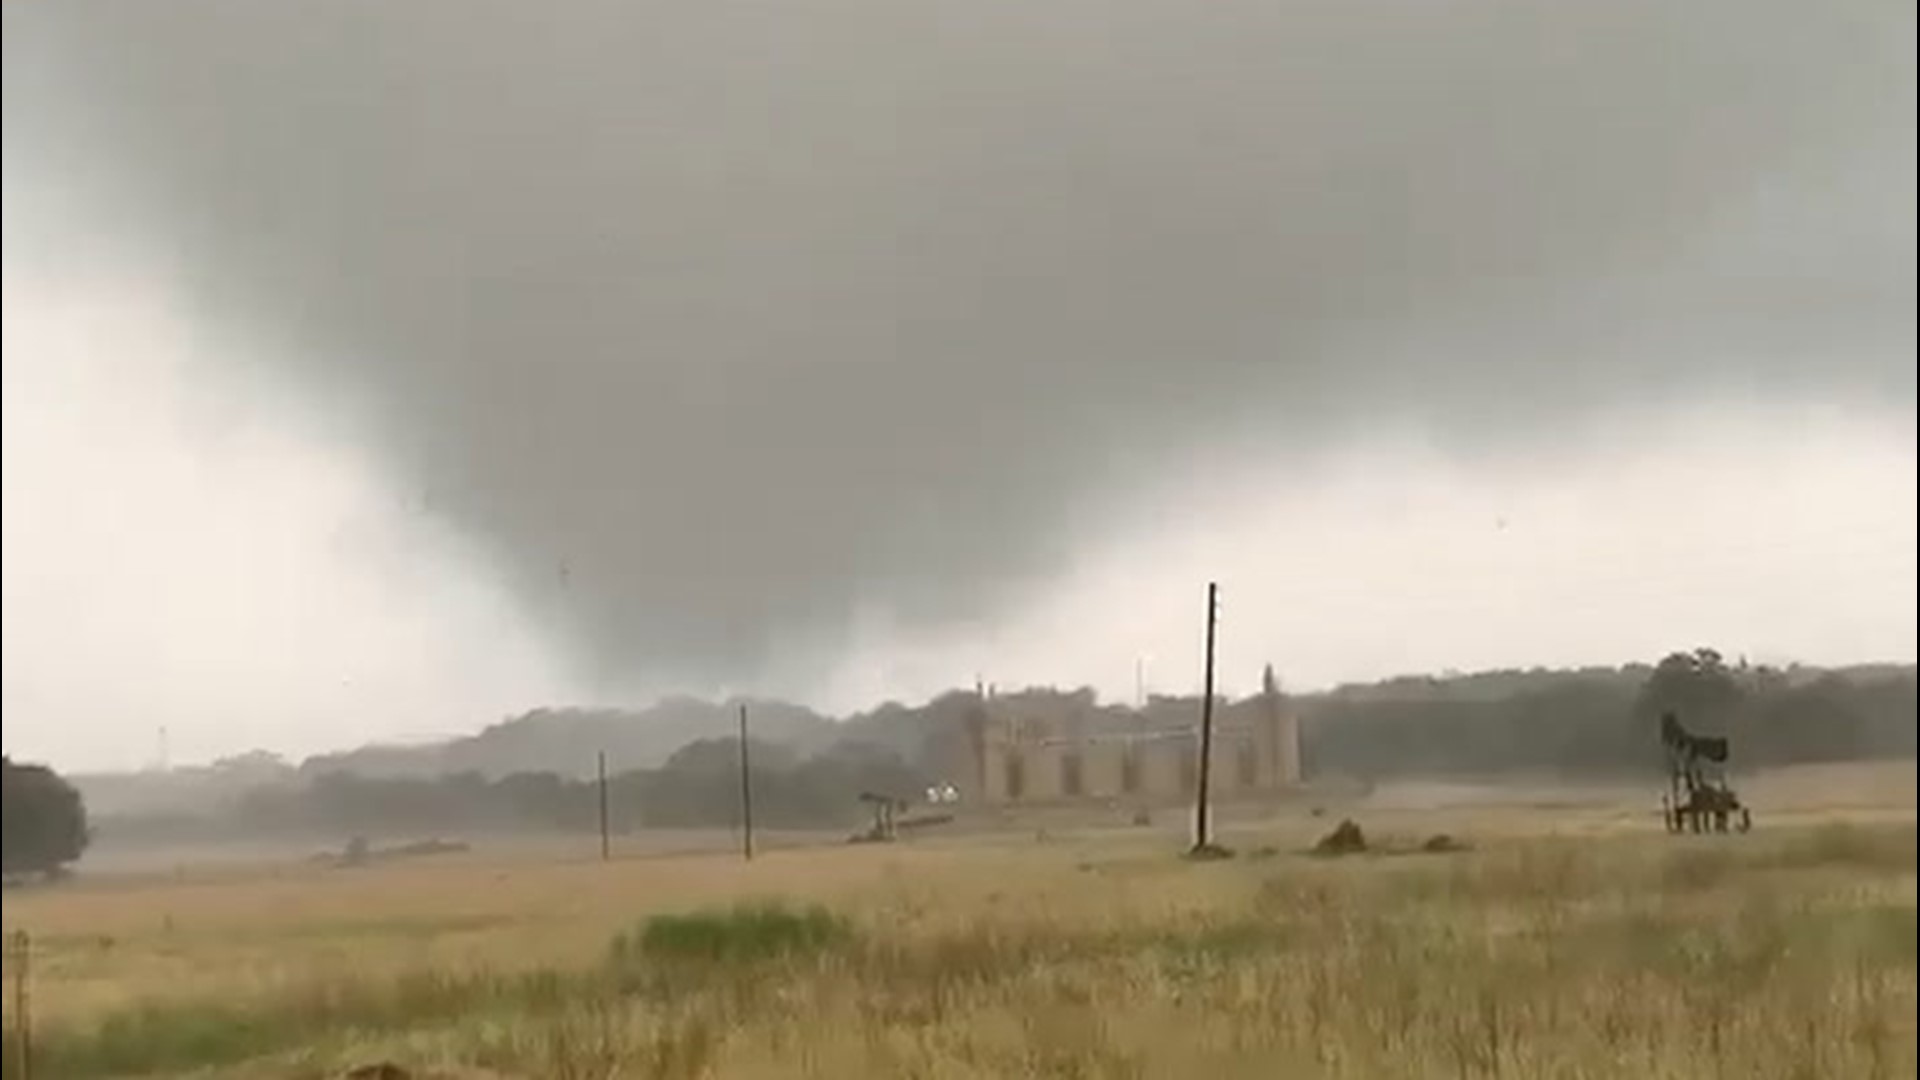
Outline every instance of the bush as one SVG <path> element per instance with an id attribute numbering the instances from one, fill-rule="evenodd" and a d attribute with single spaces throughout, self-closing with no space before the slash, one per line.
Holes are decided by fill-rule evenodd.
<path id="1" fill-rule="evenodd" d="M 91 838 L 82 797 L 74 787 L 46 766 L 16 763 L 0 755 L 0 791 L 4 804 L 4 813 L 0 813 L 0 825 L 4 832 L 3 871 L 8 878 L 29 874 L 53 875 L 81 856 Z"/>
<path id="2" fill-rule="evenodd" d="M 776 902 L 715 911 L 653 916 L 633 932 L 616 937 L 612 946 L 612 961 L 619 967 L 646 961 L 696 961 L 708 963 L 744 963 L 820 952 L 850 940 L 853 931 L 845 919 L 818 905 L 792 910 Z"/>

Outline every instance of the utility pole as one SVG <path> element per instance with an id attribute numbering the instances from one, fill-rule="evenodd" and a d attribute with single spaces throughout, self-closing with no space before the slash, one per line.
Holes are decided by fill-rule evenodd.
<path id="1" fill-rule="evenodd" d="M 744 702 L 739 706 L 740 770 L 740 790 L 743 830 L 743 859 L 750 862 L 753 857 L 753 823 L 747 717 L 747 707 Z"/>
<path id="2" fill-rule="evenodd" d="M 1212 842 L 1210 811 L 1210 784 L 1214 690 L 1215 629 L 1217 618 L 1217 583 L 1209 583 L 1207 594 L 1204 681 L 1199 754 L 1194 851 L 1199 852 L 1210 847 Z"/>
<path id="3" fill-rule="evenodd" d="M 606 769 L 606 756 L 604 751 L 599 751 L 597 757 L 598 816 L 600 841 L 600 857 L 603 862 L 610 859 L 608 796 Z"/>

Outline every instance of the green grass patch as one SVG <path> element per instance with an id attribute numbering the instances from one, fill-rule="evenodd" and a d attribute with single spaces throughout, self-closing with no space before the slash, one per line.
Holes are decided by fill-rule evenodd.
<path id="1" fill-rule="evenodd" d="M 854 938 L 851 923 L 823 906 L 792 908 L 774 901 L 719 910 L 653 916 L 633 931 L 614 938 L 610 958 L 616 967 L 626 968 L 653 962 L 740 964 L 815 954 L 846 944 Z"/>
<path id="2" fill-rule="evenodd" d="M 535 1015 L 549 1012 L 593 989 L 583 979 L 549 971 L 457 975 L 425 971 L 379 981 L 347 980 L 316 982 L 263 997 L 230 1000 L 158 1001 L 114 1012 L 90 1028 L 50 1026 L 34 1033 L 34 1075 L 70 1078 L 143 1075 L 236 1064 L 309 1044 L 342 1032 L 373 1033 L 398 1032 L 488 1011 Z M 15 1076 L 15 1060 L 9 1056 L 0 1067 L 0 1075 Z"/>

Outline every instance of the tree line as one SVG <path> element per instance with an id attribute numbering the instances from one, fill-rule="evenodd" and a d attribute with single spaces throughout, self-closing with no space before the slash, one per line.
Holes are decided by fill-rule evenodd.
<path id="1" fill-rule="evenodd" d="M 1570 778 L 1655 777 L 1663 767 L 1657 717 L 1672 710 L 1692 731 L 1729 736 L 1736 770 L 1803 763 L 1915 757 L 1916 685 L 1911 665 L 1836 671 L 1749 666 L 1701 648 L 1668 656 L 1657 664 L 1572 671 L 1513 671 L 1399 679 L 1295 697 L 1289 704 L 1300 716 L 1307 778 L 1335 774 L 1374 779 L 1548 770 Z M 282 767 L 278 771 L 248 759 L 249 774 L 270 779 L 221 789 L 219 799 L 193 808 L 115 812 L 94 824 L 117 842 L 174 842 L 252 837 L 343 837 L 504 830 L 593 830 L 598 823 L 598 790 L 594 780 L 539 768 L 490 776 L 475 769 L 420 775 Z M 951 776 L 973 695 L 954 691 L 916 708 L 892 703 L 838 723 L 839 740 L 823 746 L 811 722 L 790 725 L 806 738 L 753 740 L 756 821 L 767 828 L 850 828 L 865 817 L 857 795 L 867 791 L 909 799 Z M 662 761 L 626 768 L 615 758 L 607 788 L 612 829 L 728 827 L 738 821 L 738 740 L 705 736 L 686 743 Z M 94 833 L 78 791 L 44 766 L 6 763 L 6 874 L 11 877 L 65 865 L 76 859 Z M 1086 691 L 1025 691 L 1023 700 L 1082 702 Z M 537 741 L 542 724 L 521 720 L 508 728 L 516 740 Z M 1158 707 L 1181 713 L 1178 703 L 1162 698 Z"/>
<path id="2" fill-rule="evenodd" d="M 161 841 L 212 840 L 234 837 L 330 837 L 510 831 L 589 831 L 598 828 L 599 783 L 548 772 L 520 772 L 492 779 L 474 771 L 436 777 L 371 776 L 335 770 L 298 783 L 258 786 L 238 798 L 229 813 L 153 815 L 112 822 L 116 839 Z M 805 758 L 783 744 L 755 739 L 749 741 L 756 825 L 776 829 L 815 829 L 848 827 L 865 814 L 856 797 L 864 790 L 909 800 L 926 788 L 925 776 L 894 752 L 866 743 L 844 742 Z M 689 743 L 656 769 L 612 770 L 607 781 L 608 824 L 614 832 L 737 825 L 739 818 L 739 739 L 714 737 Z"/>
<path id="3" fill-rule="evenodd" d="M 1301 699 L 1303 763 L 1307 771 L 1373 777 L 1548 771 L 1572 777 L 1644 776 L 1664 759 L 1658 737 L 1658 714 L 1671 710 L 1692 730 L 1729 736 L 1736 769 L 1851 760 L 1910 759 L 1916 755 L 1916 681 L 1912 666 L 1851 672 L 1748 666 L 1706 648 L 1668 655 L 1656 665 L 1581 671 L 1488 673 L 1456 679 L 1406 679 Z"/>

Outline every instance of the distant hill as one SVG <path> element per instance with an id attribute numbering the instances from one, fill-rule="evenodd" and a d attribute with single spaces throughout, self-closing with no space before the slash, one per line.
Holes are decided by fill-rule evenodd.
<path id="1" fill-rule="evenodd" d="M 256 751 L 205 765 L 129 773 L 74 774 L 68 778 L 80 792 L 91 816 L 102 817 L 142 814 L 178 814 L 198 812 L 208 806 L 228 803 L 255 788 L 294 781 L 299 776 L 296 767 L 274 754 Z"/>
<path id="2" fill-rule="evenodd" d="M 609 769 L 617 771 L 656 768 L 682 747 L 697 740 L 732 737 L 737 731 L 739 706 L 747 704 L 754 739 L 787 745 L 806 755 L 825 747 L 839 737 L 837 723 L 806 708 L 784 702 L 734 699 L 721 704 L 674 696 L 641 710 L 567 708 L 535 710 L 493 725 L 472 736 L 441 743 L 411 746 L 372 746 L 309 758 L 298 769 L 304 775 L 348 771 L 367 778 L 421 777 L 472 772 L 492 779 L 523 772 L 546 772 L 573 779 L 594 775 L 597 754 L 605 752 Z"/>
<path id="3" fill-rule="evenodd" d="M 1291 696 L 1301 716 L 1309 766 L 1378 774 L 1566 766 L 1576 768 L 1639 767 L 1646 750 L 1624 721 L 1633 697 L 1652 669 L 1645 664 L 1573 669 L 1519 669 L 1400 677 Z M 471 772 L 495 779 L 516 772 L 550 772 L 574 778 L 589 776 L 601 748 L 615 771 L 657 767 L 678 749 L 697 740 L 732 737 L 740 702 L 712 703 L 681 696 L 641 710 L 542 709 L 505 721 L 468 738 L 426 746 L 368 748 L 312 758 L 300 766 L 301 775 L 346 771 L 369 777 L 416 777 Z M 1912 754 L 1914 665 L 1864 664 L 1831 669 L 1800 665 L 1741 669 L 1757 689 L 1764 683 L 1773 718 L 1820 715 L 1826 757 Z M 908 762 L 930 763 L 961 733 L 973 692 L 955 689 L 917 706 L 891 702 L 839 719 L 779 701 L 748 701 L 754 739 L 786 745 L 803 758 L 839 743 L 859 743 L 889 750 Z M 997 696 L 1044 710 L 1048 699 L 1091 705 L 1091 689 L 1027 688 Z M 1148 710 L 1161 725 L 1198 712 L 1198 697 L 1156 697 Z M 1787 753 L 1763 729 L 1742 756 L 1757 765 Z M 1130 713 L 1126 706 L 1106 705 L 1102 712 Z M 1792 743 L 1810 754 L 1805 737 Z"/>
<path id="4" fill-rule="evenodd" d="M 1635 696 L 1652 668 L 1637 664 L 1569 670 L 1531 669 L 1403 677 L 1290 696 L 1302 720 L 1303 760 L 1309 772 L 1378 777 L 1556 770 L 1571 774 L 1643 773 L 1658 751 L 1631 719 Z M 689 744 L 735 737 L 741 700 L 713 703 L 677 696 L 637 710 L 573 708 L 538 709 L 461 738 L 426 745 L 365 747 L 311 758 L 295 767 L 269 754 L 253 753 L 204 767 L 157 773 L 73 776 L 92 812 L 103 817 L 216 813 L 260 789 L 305 787 L 328 775 L 397 781 L 466 775 L 491 781 L 542 773 L 567 781 L 592 777 L 598 753 L 605 751 L 610 775 L 656 771 Z M 1915 756 L 1915 665 L 1869 664 L 1827 669 L 1804 666 L 1738 668 L 1748 694 L 1734 752 L 1741 766 Z M 782 701 L 747 700 L 753 739 L 780 748 L 795 760 L 862 760 L 877 752 L 928 775 L 957 757 L 974 694 L 956 689 L 917 706 L 893 702 L 839 719 Z M 1082 710 L 1093 704 L 1092 691 L 1033 688 L 998 695 L 1031 711 Z M 1162 728 L 1198 718 L 1198 697 L 1155 697 L 1140 720 Z M 1134 716 L 1126 706 L 1105 705 L 1115 719 Z"/>

